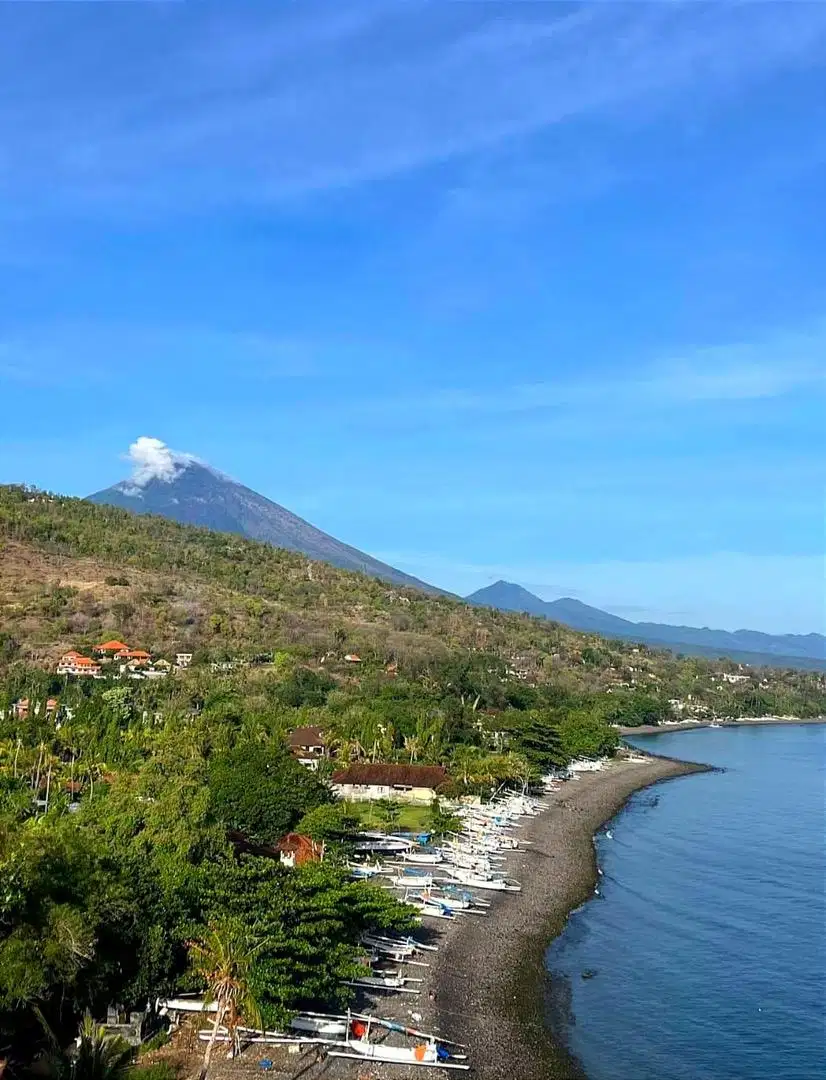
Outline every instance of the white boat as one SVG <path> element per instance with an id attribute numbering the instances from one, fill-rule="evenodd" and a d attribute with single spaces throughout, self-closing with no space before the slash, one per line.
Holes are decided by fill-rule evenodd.
<path id="1" fill-rule="evenodd" d="M 375 990 L 416 994 L 420 993 L 420 989 L 407 986 L 406 984 L 413 981 L 399 976 L 366 976 L 353 980 L 347 980 L 345 985 Z"/>
<path id="2" fill-rule="evenodd" d="M 406 851 L 401 856 L 402 860 L 409 863 L 420 865 L 435 865 L 443 861 L 443 857 L 440 851 Z"/>
<path id="3" fill-rule="evenodd" d="M 418 1066 L 426 1066 L 467 1071 L 470 1066 L 464 1063 L 446 1060 L 440 1060 L 439 1049 L 435 1042 L 421 1043 L 412 1047 L 397 1047 L 382 1043 L 372 1043 L 365 1039 L 351 1039 L 345 1045 L 346 1049 L 330 1049 L 327 1056 Z"/>
<path id="4" fill-rule="evenodd" d="M 334 1038 L 346 1036 L 350 1027 L 346 1018 L 330 1017 L 308 1014 L 294 1017 L 290 1022 L 290 1027 L 296 1031 Z"/>
<path id="5" fill-rule="evenodd" d="M 157 999 L 155 1005 L 156 1012 L 162 1016 L 183 1012 L 192 1013 L 198 1012 L 209 1013 L 216 1013 L 218 1006 L 217 1000 L 210 1002 L 197 997 L 180 997 L 176 998 Z"/>
<path id="6" fill-rule="evenodd" d="M 469 1067 L 465 1062 L 465 1055 L 460 1052 L 463 1048 L 433 1035 L 410 1028 L 395 1021 L 388 1021 L 365 1016 L 353 1016 L 343 1043 L 337 1043 L 328 1050 L 328 1056 L 380 1062 L 391 1064 L 446 1068 L 467 1071 Z M 384 1041 L 377 1043 L 370 1041 L 370 1031 L 375 1025 L 417 1040 L 412 1046 L 400 1046 Z"/>
<path id="7" fill-rule="evenodd" d="M 390 880 L 396 887 L 411 888 L 427 888 L 433 885 L 433 876 L 431 873 L 425 874 L 409 874 L 404 873 L 391 876 Z"/>
<path id="8" fill-rule="evenodd" d="M 361 864 L 351 863 L 348 867 L 350 877 L 356 880 L 369 880 L 385 871 L 381 864 Z"/>
<path id="9" fill-rule="evenodd" d="M 418 952 L 437 952 L 439 946 L 423 943 L 410 936 L 400 938 L 375 934 L 363 934 L 360 940 L 363 945 L 381 950 L 392 949 L 398 951 L 409 950 L 409 955 Z"/>
<path id="10" fill-rule="evenodd" d="M 453 920 L 457 917 L 455 913 L 433 902 L 411 898 L 403 902 L 410 904 L 418 913 L 424 917 L 446 920 Z"/>
<path id="11" fill-rule="evenodd" d="M 500 877 L 487 877 L 477 876 L 472 872 L 459 868 L 448 871 L 454 879 L 471 888 L 476 888 L 491 891 L 502 891 L 517 892 L 521 891 L 521 886 L 518 882 Z"/>

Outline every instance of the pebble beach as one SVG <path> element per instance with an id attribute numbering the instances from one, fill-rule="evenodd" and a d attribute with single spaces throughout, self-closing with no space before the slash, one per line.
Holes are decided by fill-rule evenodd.
<path id="1" fill-rule="evenodd" d="M 433 1024 L 444 1036 L 468 1044 L 473 1076 L 486 1080 L 582 1080 L 583 1074 L 575 1062 L 550 1037 L 545 1021 L 550 985 L 543 959 L 549 942 L 562 931 L 569 913 L 592 895 L 598 879 L 593 834 L 617 813 L 634 792 L 655 783 L 705 770 L 707 766 L 649 756 L 642 761 L 615 760 L 600 772 L 580 774 L 578 780 L 567 782 L 548 797 L 549 809 L 525 823 L 519 835 L 532 844 L 509 860 L 508 871 L 522 882 L 522 892 L 497 897 L 488 919 L 463 919 L 444 938 L 432 970 Z"/>
<path id="2" fill-rule="evenodd" d="M 544 1017 L 550 1005 L 550 981 L 543 962 L 549 942 L 563 930 L 568 914 L 592 895 L 598 879 L 593 837 L 596 831 L 620 810 L 632 793 L 653 784 L 707 770 L 708 766 L 659 757 L 635 755 L 633 760 L 620 755 L 598 772 L 581 773 L 546 796 L 547 809 L 537 816 L 524 819 L 518 836 L 529 844 L 508 856 L 507 873 L 521 882 L 522 892 L 495 894 L 487 917 L 466 917 L 447 923 L 426 922 L 427 938 L 439 944 L 439 952 L 430 954 L 421 994 L 414 999 L 387 996 L 365 1000 L 362 1006 L 375 1014 L 394 1018 L 467 1046 L 470 1075 L 481 1080 L 585 1080 L 580 1067 L 550 1036 Z M 422 1068 L 342 1061 L 329 1058 L 312 1048 L 295 1055 L 274 1051 L 272 1078 L 348 1077 L 363 1080 L 411 1080 L 422 1075 Z M 215 1075 L 229 1079 L 247 1076 L 260 1053 L 252 1050 L 233 1062 L 215 1061 Z"/>

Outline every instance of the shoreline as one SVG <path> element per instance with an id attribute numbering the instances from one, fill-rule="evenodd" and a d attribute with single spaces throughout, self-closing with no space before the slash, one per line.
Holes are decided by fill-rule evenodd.
<path id="1" fill-rule="evenodd" d="M 598 878 L 594 834 L 620 812 L 634 793 L 665 781 L 713 770 L 712 766 L 642 753 L 639 758 L 616 757 L 601 771 L 581 774 L 545 797 L 546 807 L 537 817 L 524 819 L 517 835 L 531 844 L 509 856 L 505 872 L 522 882 L 521 893 L 493 894 L 488 917 L 465 917 L 448 924 L 425 922 L 428 938 L 439 943 L 439 952 L 428 955 L 420 996 L 411 998 L 366 994 L 361 1002 L 368 1011 L 433 1032 L 468 1047 L 470 1076 L 483 1080 L 588 1080 L 580 1065 L 552 1035 L 546 1018 L 554 1006 L 551 981 L 544 963 L 548 946 L 564 929 L 571 913 L 592 897 Z M 330 1059 L 309 1044 L 294 1056 L 274 1049 L 267 1055 L 276 1062 L 271 1077 L 331 1078 L 377 1080 L 421 1080 L 422 1069 L 367 1061 L 355 1072 L 352 1061 Z M 235 1063 L 214 1059 L 216 1080 L 237 1080 L 261 1054 L 253 1046 Z M 186 1074 L 191 1076 L 192 1059 L 186 1053 L 178 1059 Z"/>
<path id="2" fill-rule="evenodd" d="M 721 728 L 773 725 L 778 726 L 790 726 L 820 724 L 826 723 L 826 716 L 802 718 L 788 717 L 765 716 L 743 718 L 691 720 L 653 725 L 642 725 L 634 727 L 619 726 L 615 729 L 622 738 L 635 735 L 651 735 L 687 731 L 708 729 L 714 724 Z"/>
<path id="3" fill-rule="evenodd" d="M 553 1039 L 545 1019 L 551 1004 L 551 984 L 543 961 L 549 944 L 562 932 L 572 911 L 592 896 L 598 879 L 594 834 L 618 813 L 633 794 L 657 783 L 709 770 L 713 767 L 669 758 L 647 757 L 643 763 L 617 759 L 601 772 L 581 775 L 579 779 L 565 784 L 548 798 L 548 808 L 522 826 L 520 837 L 533 843 L 508 863 L 508 871 L 522 882 L 522 892 L 498 897 L 488 919 L 465 919 L 443 939 L 427 983 L 436 1000 L 428 1002 L 427 1013 L 433 1008 L 432 1024 L 442 1035 L 471 1046 L 472 1075 L 487 1080 L 585 1080 L 585 1073 L 564 1047 Z"/>

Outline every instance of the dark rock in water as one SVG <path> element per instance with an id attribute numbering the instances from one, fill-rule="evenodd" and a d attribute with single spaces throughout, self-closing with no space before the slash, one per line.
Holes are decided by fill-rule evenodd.
<path id="1" fill-rule="evenodd" d="M 581 974 L 582 979 L 590 979 L 596 976 L 599 972 L 595 969 L 584 969 Z"/>

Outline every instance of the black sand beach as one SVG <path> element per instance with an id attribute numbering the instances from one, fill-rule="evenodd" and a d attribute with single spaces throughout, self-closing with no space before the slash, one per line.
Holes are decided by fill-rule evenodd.
<path id="1" fill-rule="evenodd" d="M 427 957 L 430 964 L 420 996 L 413 998 L 384 997 L 365 1004 L 376 1015 L 390 1016 L 466 1045 L 472 1076 L 484 1080 L 583 1080 L 577 1064 L 551 1039 L 544 1017 L 549 1004 L 550 981 L 543 963 L 548 944 L 563 928 L 569 913 L 592 895 L 598 877 L 593 839 L 595 832 L 616 814 L 634 792 L 655 783 L 705 770 L 709 767 L 655 756 L 633 761 L 619 757 L 599 772 L 583 773 L 547 797 L 548 809 L 536 817 L 525 819 L 519 837 L 532 842 L 526 850 L 512 853 L 506 871 L 522 883 L 521 893 L 495 894 L 488 918 L 461 918 L 452 923 L 427 923 L 441 949 Z M 268 1054 L 276 1068 L 269 1075 L 275 1078 L 351 1077 L 361 1080 L 411 1080 L 422 1075 L 422 1069 L 327 1059 L 313 1048 L 296 1055 L 273 1049 Z M 251 1048 L 234 1062 L 215 1061 L 215 1076 L 240 1079 L 256 1067 L 262 1051 Z"/>
<path id="2" fill-rule="evenodd" d="M 550 987 L 543 960 L 549 942 L 563 929 L 568 913 L 592 895 L 597 879 L 593 834 L 616 814 L 632 793 L 651 784 L 703 770 L 706 766 L 665 759 L 647 759 L 643 764 L 619 759 L 600 772 L 582 774 L 549 797 L 550 809 L 527 823 L 519 833 L 534 844 L 509 862 L 509 871 L 522 882 L 522 893 L 500 896 L 489 919 L 464 920 L 445 939 L 432 973 L 436 996 L 435 1024 L 443 1035 L 469 1044 L 474 1076 L 488 1080 L 577 1080 L 583 1075 L 573 1060 L 551 1040 L 544 1018 Z"/>

